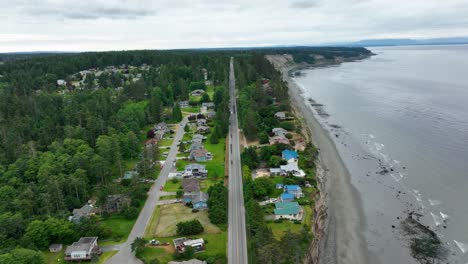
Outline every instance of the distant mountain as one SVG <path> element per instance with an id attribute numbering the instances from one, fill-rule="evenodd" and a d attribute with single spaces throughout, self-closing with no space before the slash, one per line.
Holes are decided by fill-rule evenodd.
<path id="1" fill-rule="evenodd" d="M 455 37 L 451 38 L 443 38 L 421 39 L 373 39 L 363 40 L 355 42 L 343 43 L 337 43 L 338 46 L 358 46 L 362 47 L 377 46 L 391 46 L 414 45 L 438 45 L 461 44 L 468 44 L 468 37 Z"/>

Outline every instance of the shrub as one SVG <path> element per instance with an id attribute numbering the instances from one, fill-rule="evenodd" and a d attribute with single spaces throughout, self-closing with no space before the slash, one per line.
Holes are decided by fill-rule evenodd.
<path id="1" fill-rule="evenodd" d="M 187 235 L 194 235 L 202 233 L 205 230 L 199 221 L 199 220 L 194 219 L 194 220 L 182 222 L 179 222 L 177 225 L 177 234 L 186 236 Z"/>
<path id="2" fill-rule="evenodd" d="M 285 121 L 287 122 L 282 122 L 280 123 L 280 127 L 289 131 L 291 131 L 295 129 L 295 126 L 293 122 L 289 122 Z"/>
<path id="3" fill-rule="evenodd" d="M 291 139 L 293 138 L 292 134 L 288 133 L 285 135 L 286 138 Z"/>

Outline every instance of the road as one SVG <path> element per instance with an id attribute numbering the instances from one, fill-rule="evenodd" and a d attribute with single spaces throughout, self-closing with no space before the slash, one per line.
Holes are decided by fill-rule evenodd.
<path id="1" fill-rule="evenodd" d="M 143 263 L 138 259 L 137 259 L 131 251 L 131 244 L 136 237 L 143 237 L 146 227 L 149 223 L 161 194 L 160 187 L 164 185 L 168 177 L 168 174 L 174 169 L 173 162 L 176 157 L 178 147 L 177 146 L 178 142 L 181 141 L 184 134 L 184 126 L 188 123 L 188 119 L 186 116 L 181 122 L 177 130 L 165 163 L 157 179 L 148 193 L 148 197 L 143 208 L 140 213 L 126 242 L 121 247 L 120 251 L 105 263 L 114 264 L 138 264 Z"/>
<path id="2" fill-rule="evenodd" d="M 230 138 L 229 173 L 229 198 L 228 221 L 228 264 L 247 264 L 247 248 L 246 235 L 245 214 L 243 192 L 240 155 L 239 134 L 236 103 L 235 80 L 233 58 L 231 58 L 230 65 L 229 88 L 229 92 L 231 100 L 230 105 L 230 110 L 231 112 L 229 134 Z"/>

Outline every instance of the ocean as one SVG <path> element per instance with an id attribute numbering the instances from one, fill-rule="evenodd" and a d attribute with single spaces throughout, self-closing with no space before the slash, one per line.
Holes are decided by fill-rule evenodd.
<path id="1" fill-rule="evenodd" d="M 421 214 L 420 221 L 438 234 L 447 249 L 447 259 L 452 263 L 468 263 L 468 45 L 447 46 L 417 46 L 368 48 L 377 55 L 360 61 L 343 63 L 335 66 L 303 70 L 293 79 L 303 90 L 319 122 L 327 129 L 351 175 L 351 182 L 359 191 L 363 212 L 362 232 L 367 242 L 369 254 L 382 263 L 417 263 L 410 255 L 409 242 L 401 228 L 401 222 L 411 211 Z"/>

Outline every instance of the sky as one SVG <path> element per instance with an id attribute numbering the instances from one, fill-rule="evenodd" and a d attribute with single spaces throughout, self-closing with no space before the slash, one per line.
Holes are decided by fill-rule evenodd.
<path id="1" fill-rule="evenodd" d="M 468 36 L 468 0 L 239 0 L 235 1 L 219 0 L 83 0 L 0 0 L 0 52 L 29 51 L 88 51 L 154 49 L 241 47 L 283 45 L 315 45 L 325 43 L 342 42 L 381 38 L 423 38 Z"/>

